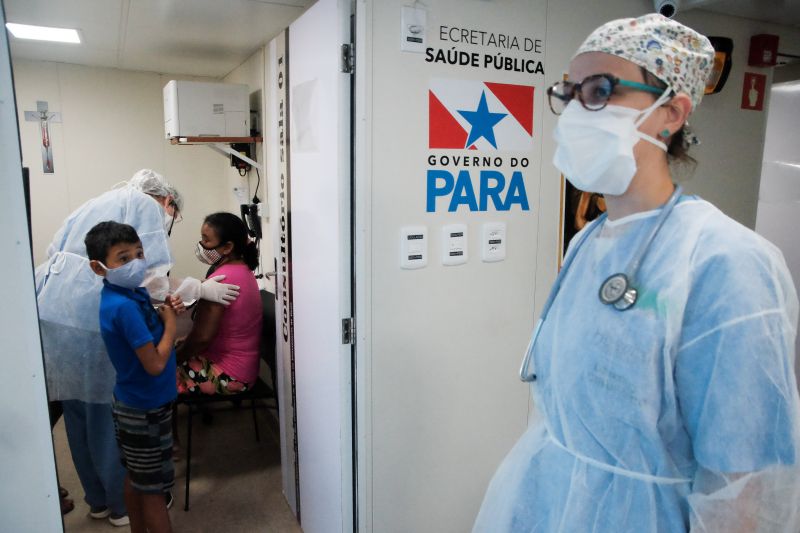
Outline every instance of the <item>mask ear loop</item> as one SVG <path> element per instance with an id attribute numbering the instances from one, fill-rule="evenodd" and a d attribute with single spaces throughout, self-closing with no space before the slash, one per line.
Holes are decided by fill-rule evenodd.
<path id="1" fill-rule="evenodd" d="M 174 227 L 176 221 L 177 215 L 177 211 L 174 210 L 171 219 L 170 225 L 167 231 L 167 236 L 171 238 L 171 233 Z M 169 216 L 168 212 L 167 215 Z"/>
<path id="2" fill-rule="evenodd" d="M 642 111 L 640 116 L 634 123 L 636 130 L 636 135 L 641 139 L 645 140 L 667 152 L 668 148 L 665 143 L 640 131 L 638 128 L 656 109 L 664 104 L 672 98 L 674 92 L 668 85 L 665 90 L 653 104 L 643 110 Z"/>

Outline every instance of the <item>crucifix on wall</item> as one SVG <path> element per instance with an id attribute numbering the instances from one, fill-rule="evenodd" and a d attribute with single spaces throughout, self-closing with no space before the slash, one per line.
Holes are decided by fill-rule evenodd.
<path id="1" fill-rule="evenodd" d="M 61 113 L 49 111 L 47 101 L 37 101 L 37 111 L 25 111 L 25 120 L 34 122 L 38 121 L 40 125 L 42 163 L 44 173 L 49 174 L 54 173 L 52 149 L 49 128 L 49 123 L 61 123 Z"/>

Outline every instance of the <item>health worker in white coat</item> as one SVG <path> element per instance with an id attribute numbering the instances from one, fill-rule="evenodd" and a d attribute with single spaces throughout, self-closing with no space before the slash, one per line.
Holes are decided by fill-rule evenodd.
<path id="1" fill-rule="evenodd" d="M 800 404 L 794 372 L 794 342 L 797 330 L 798 297 L 779 249 L 696 196 L 684 196 L 673 183 L 669 161 L 686 150 L 687 117 L 700 103 L 715 57 L 708 38 L 673 20 L 652 14 L 637 18 L 615 20 L 596 29 L 579 48 L 569 66 L 569 78 L 547 90 L 552 111 L 557 114 L 555 165 L 579 190 L 604 194 L 608 212 L 575 235 L 525 356 L 520 375 L 530 386 L 538 416 L 501 464 L 489 486 L 474 527 L 475 532 L 716 533 L 797 533 L 800 529 Z"/>
<path id="2" fill-rule="evenodd" d="M 115 383 L 115 374 L 100 334 L 98 314 L 102 279 L 89 268 L 84 241 L 86 233 L 99 222 L 110 220 L 128 224 L 135 228 L 142 242 L 148 271 L 144 284 L 154 300 L 189 304 L 200 298 L 226 305 L 238 296 L 238 286 L 222 283 L 224 276 L 202 281 L 190 277 L 171 284 L 177 288 L 171 291 L 168 274 L 174 263 L 167 239 L 173 225 L 179 218 L 183 201 L 177 190 L 161 175 L 149 169 L 141 169 L 125 184 L 88 201 L 70 214 L 56 234 L 47 251 L 48 260 L 35 269 L 36 289 L 49 401 L 62 401 L 65 427 L 73 460 L 94 518 L 110 517 L 115 525 L 123 525 L 127 517 L 123 495 L 124 470 L 119 460 L 111 412 L 112 393 Z"/>

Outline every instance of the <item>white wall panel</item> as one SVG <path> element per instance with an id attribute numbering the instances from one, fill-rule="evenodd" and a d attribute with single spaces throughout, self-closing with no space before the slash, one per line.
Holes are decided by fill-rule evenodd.
<path id="1" fill-rule="evenodd" d="M 0 243 L 6 256 L 0 264 L 0 275 L 7 282 L 4 291 L 7 304 L 0 313 L 0 336 L 3 340 L 3 364 L 7 376 L 0 391 L 0 423 L 4 429 L 0 444 L 0 522 L 4 531 L 58 532 L 62 529 L 52 438 L 50 430 L 30 252 L 17 127 L 15 121 L 14 96 L 6 35 L 0 38 L 0 176 L 0 228 Z M 0 26 L 4 25 L 4 14 L 0 2 Z"/>
<path id="2" fill-rule="evenodd" d="M 371 474 L 366 488 L 371 506 L 361 527 L 368 531 L 465 531 L 470 528 L 489 479 L 498 463 L 527 425 L 528 391 L 515 375 L 533 323 L 537 227 L 545 208 L 540 189 L 542 123 L 546 107 L 544 92 L 552 73 L 545 75 L 427 62 L 426 55 L 401 52 L 399 30 L 402 1 L 370 3 L 365 24 L 371 37 L 357 67 L 366 69 L 365 142 L 370 148 L 361 186 L 369 192 L 366 223 L 370 234 L 365 267 L 370 274 L 365 299 L 371 322 L 367 342 L 369 372 L 365 391 L 371 415 L 367 421 L 371 455 L 365 459 Z M 499 140 L 499 150 L 430 149 L 429 137 L 429 94 L 431 80 L 490 82 L 534 86 L 533 137 L 530 150 L 507 150 Z M 527 157 L 531 163 L 523 173 L 530 212 L 514 206 L 508 211 L 471 212 L 464 207 L 448 213 L 446 199 L 440 199 L 435 213 L 426 211 L 426 176 L 429 168 L 445 169 L 458 175 L 461 165 L 428 165 L 429 155 L 470 155 L 503 157 L 503 165 L 484 168 L 503 172 L 507 180 L 511 178 L 510 157 Z M 481 66 L 486 55 L 545 61 L 545 54 L 441 39 L 441 27 L 466 29 L 518 37 L 522 49 L 524 37 L 545 40 L 546 3 L 525 1 L 484 2 L 436 1 L 427 3 L 428 47 L 479 54 Z M 400 270 L 400 227 L 408 225 L 428 226 L 430 257 L 428 267 L 418 270 Z M 446 267 L 441 264 L 441 228 L 448 223 L 465 223 L 469 233 L 470 259 L 466 265 Z M 492 221 L 507 222 L 507 260 L 499 263 L 481 263 L 478 240 L 482 223 Z M 468 169 L 477 188 L 480 165 Z"/>
<path id="3" fill-rule="evenodd" d="M 770 97 L 768 117 L 756 223 L 756 231 L 779 247 L 783 254 L 792 275 L 795 287 L 800 287 L 800 243 L 797 237 L 797 229 L 800 225 L 800 152 L 797 145 L 797 140 L 800 136 L 800 82 L 796 81 L 773 86 Z M 796 373 L 800 376 L 800 362 L 797 357 L 800 352 L 800 336 L 796 340 L 796 352 L 795 363 Z"/>
<path id="4" fill-rule="evenodd" d="M 265 73 L 268 62 L 264 47 L 255 53 L 246 61 L 225 77 L 224 81 L 228 83 L 242 83 L 248 85 L 250 96 L 250 109 L 257 112 L 259 118 L 258 130 L 263 138 L 267 137 L 266 129 L 268 122 L 267 106 L 265 104 Z M 247 191 L 247 202 L 251 201 L 256 194 L 265 208 L 269 205 L 268 198 L 268 146 L 263 142 L 256 145 L 255 160 L 261 163 L 264 170 L 260 171 L 260 181 L 254 167 L 243 178 L 237 169 L 229 166 L 226 170 L 227 184 L 226 194 L 229 202 L 227 210 L 240 215 L 240 201 L 232 191 L 235 186 Z M 260 265 L 263 272 L 270 272 L 274 269 L 273 265 L 272 234 L 270 227 L 271 222 L 270 218 L 261 218 L 262 232 Z M 265 277 L 259 280 L 260 285 L 270 291 L 274 292 L 274 280 Z"/>
<path id="5" fill-rule="evenodd" d="M 349 75 L 340 71 L 340 46 L 349 40 L 350 3 L 342 0 L 320 0 L 289 27 L 289 75 L 291 254 L 294 324 L 301 527 L 308 533 L 352 530 L 351 418 L 350 409 L 350 346 L 341 345 L 341 319 L 350 316 L 350 178 Z"/>

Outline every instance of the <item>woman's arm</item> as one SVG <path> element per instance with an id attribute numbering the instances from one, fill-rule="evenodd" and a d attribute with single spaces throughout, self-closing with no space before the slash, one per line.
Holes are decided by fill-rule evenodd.
<path id="1" fill-rule="evenodd" d="M 218 332 L 221 321 L 225 308 L 222 304 L 212 302 L 205 300 L 200 300 L 197 306 L 197 310 L 192 329 L 184 342 L 177 350 L 177 361 L 182 362 L 204 352 L 216 336 Z"/>
<path id="2" fill-rule="evenodd" d="M 800 530 L 800 517 L 795 511 L 800 493 L 800 425 L 796 414 L 800 412 L 793 369 L 794 329 L 797 318 L 797 302 L 789 273 L 778 255 L 754 246 L 745 233 L 739 236 L 742 246 L 699 256 L 683 317 L 673 376 L 683 425 L 691 439 L 692 450 L 698 466 L 688 497 L 692 533 L 746 532 L 794 533 Z"/>

